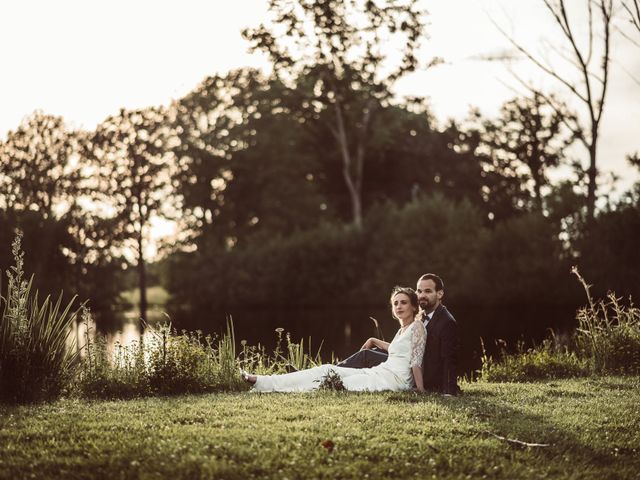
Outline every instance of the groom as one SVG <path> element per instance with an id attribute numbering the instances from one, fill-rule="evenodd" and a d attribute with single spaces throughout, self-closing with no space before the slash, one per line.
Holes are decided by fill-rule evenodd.
<path id="1" fill-rule="evenodd" d="M 456 321 L 442 302 L 444 294 L 444 283 L 440 277 L 430 272 L 421 276 L 418 281 L 416 290 L 420 307 L 419 315 L 426 327 L 427 337 L 422 369 L 425 389 L 431 391 L 452 395 L 460 394 L 460 390 L 457 384 L 456 365 L 456 358 L 458 337 Z M 378 349 L 365 349 L 358 352 L 341 362 L 337 366 L 352 368 L 369 368 L 379 364 L 386 360 L 389 354 L 385 351 Z"/>

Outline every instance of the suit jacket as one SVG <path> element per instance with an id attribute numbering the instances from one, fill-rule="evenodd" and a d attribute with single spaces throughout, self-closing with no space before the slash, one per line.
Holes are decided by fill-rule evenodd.
<path id="1" fill-rule="evenodd" d="M 426 328 L 427 334 L 425 353 L 423 359 L 423 375 L 425 389 L 455 395 L 461 392 L 457 384 L 457 347 L 458 341 L 457 324 L 454 318 L 445 306 L 440 304 L 434 313 Z"/>

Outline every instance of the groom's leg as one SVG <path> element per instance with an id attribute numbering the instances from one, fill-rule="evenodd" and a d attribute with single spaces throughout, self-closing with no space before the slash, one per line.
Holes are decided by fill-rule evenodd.
<path id="1" fill-rule="evenodd" d="M 387 360 L 389 354 L 385 351 L 376 348 L 372 349 L 361 350 L 336 365 L 340 367 L 351 368 L 370 368 L 379 364 Z"/>

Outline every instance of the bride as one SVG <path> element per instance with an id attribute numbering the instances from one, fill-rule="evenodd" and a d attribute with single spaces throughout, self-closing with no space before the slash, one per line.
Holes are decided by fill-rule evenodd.
<path id="1" fill-rule="evenodd" d="M 409 390 L 415 386 L 418 391 L 424 391 L 422 364 L 426 341 L 426 331 L 423 323 L 415 318 L 419 308 L 417 295 L 410 287 L 394 287 L 390 299 L 392 314 L 400 322 L 400 328 L 390 343 L 374 338 L 369 338 L 360 349 L 380 348 L 389 351 L 388 360 L 372 368 L 354 369 L 327 364 L 293 373 L 278 375 L 252 375 L 242 372 L 243 379 L 253 385 L 256 392 L 296 392 L 311 391 L 317 389 L 325 376 L 332 371 L 339 375 L 346 390 L 355 391 Z"/>

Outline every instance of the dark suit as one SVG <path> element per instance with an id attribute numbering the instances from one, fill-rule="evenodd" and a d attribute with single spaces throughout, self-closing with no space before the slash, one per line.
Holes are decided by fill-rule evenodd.
<path id="1" fill-rule="evenodd" d="M 389 353 L 376 347 L 371 349 L 360 350 L 341 362 L 337 364 L 337 366 L 349 368 L 371 368 L 387 360 Z"/>
<path id="2" fill-rule="evenodd" d="M 425 352 L 423 359 L 423 374 L 424 386 L 426 390 L 456 395 L 461 392 L 457 384 L 456 370 L 457 350 L 457 324 L 454 318 L 443 304 L 439 304 L 427 326 L 427 336 Z M 370 350 L 362 350 L 357 352 L 338 364 L 338 366 L 350 368 L 369 368 L 384 362 L 389 355 L 386 351 L 375 348 Z"/>
<path id="3" fill-rule="evenodd" d="M 457 345 L 458 341 L 457 324 L 454 318 L 444 305 L 440 304 L 436 309 L 427 325 L 427 335 L 425 351 L 423 359 L 423 377 L 425 389 L 455 395 L 461 392 L 457 384 Z"/>

